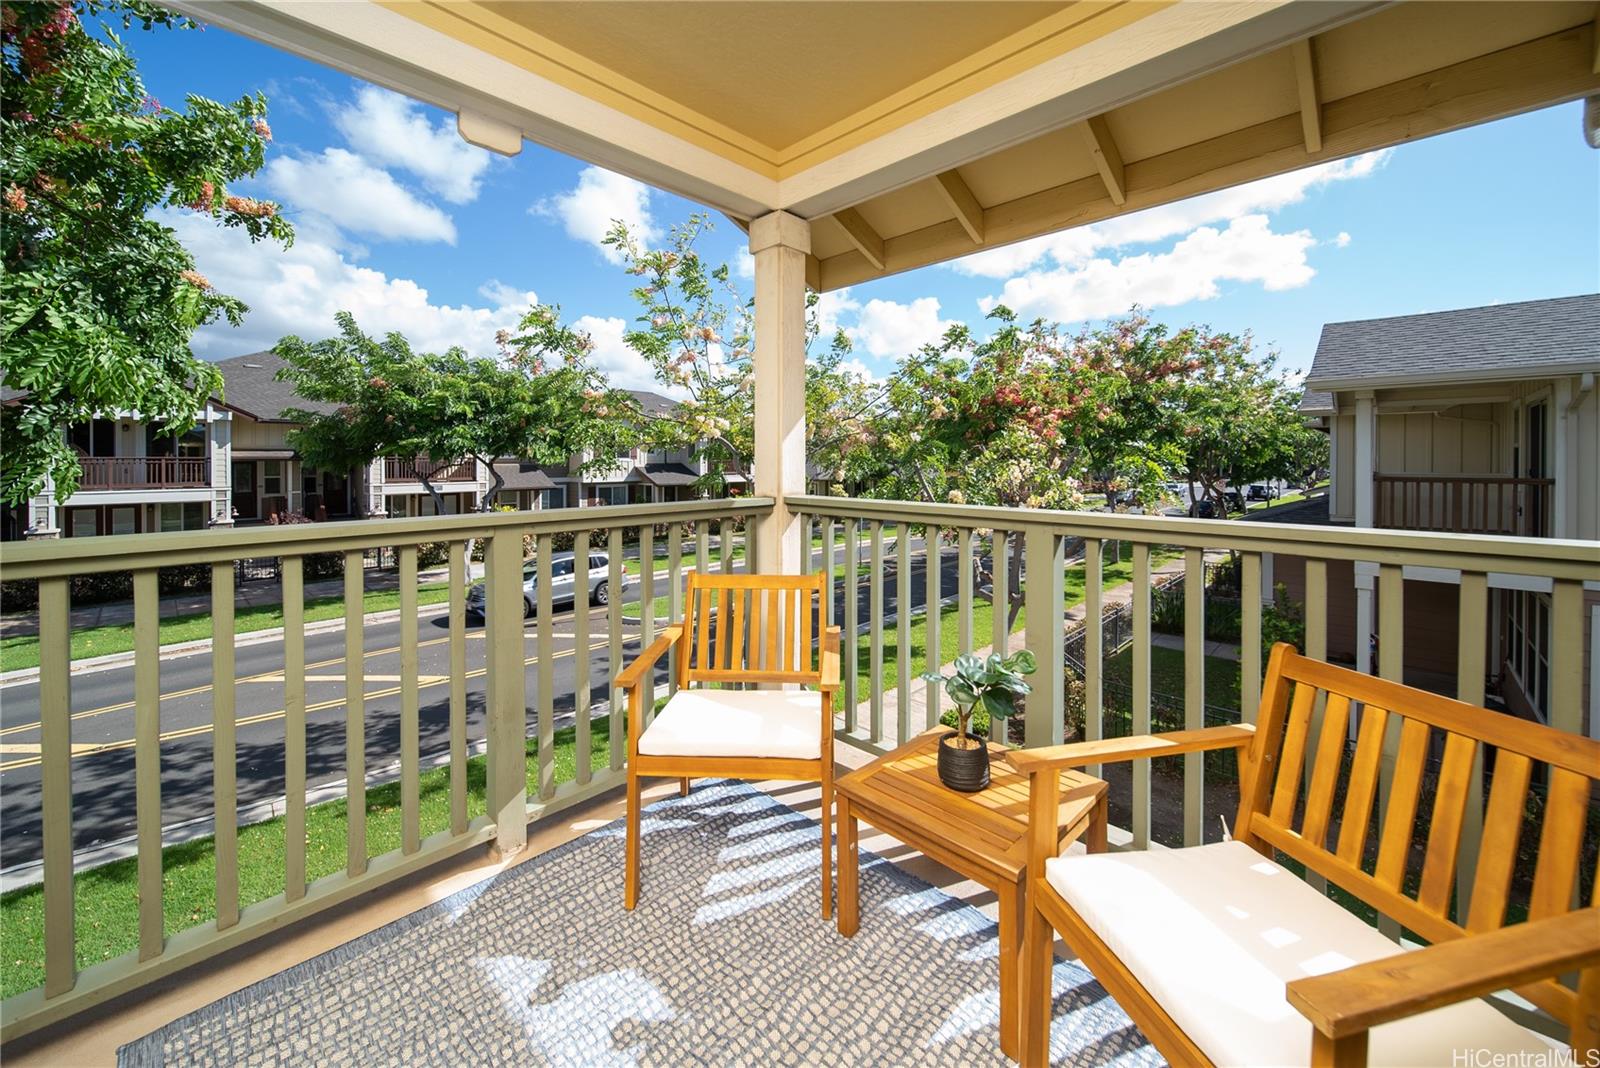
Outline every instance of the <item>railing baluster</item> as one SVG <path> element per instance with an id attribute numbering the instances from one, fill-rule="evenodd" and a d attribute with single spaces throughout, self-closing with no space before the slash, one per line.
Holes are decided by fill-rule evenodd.
<path id="1" fill-rule="evenodd" d="M 554 739 L 553 660 L 553 585 L 552 534 L 541 533 L 536 536 L 536 686 L 537 792 L 540 799 L 552 797 L 555 788 L 553 755 Z"/>
<path id="2" fill-rule="evenodd" d="M 304 560 L 300 555 L 282 558 L 282 581 L 284 636 L 285 763 L 285 896 L 287 901 L 299 900 L 305 893 L 307 880 L 306 863 L 307 841 L 306 816 L 306 709 L 304 615 Z"/>
<path id="3" fill-rule="evenodd" d="M 233 562 L 223 561 L 212 564 L 213 765 L 214 821 L 213 842 L 216 865 L 216 922 L 219 930 L 233 926 L 238 921 L 239 905 L 237 862 L 235 668 Z"/>
<path id="4" fill-rule="evenodd" d="M 72 825 L 70 673 L 71 637 L 69 582 L 68 578 L 41 578 L 38 583 L 40 660 L 41 786 L 42 879 L 45 921 L 45 997 L 66 993 L 75 985 L 75 912 Z"/>
<path id="5" fill-rule="evenodd" d="M 994 529 L 991 534 L 991 575 L 992 637 L 993 651 L 1003 656 L 1007 655 L 1009 639 L 1009 561 L 1008 550 L 1010 544 L 1006 532 Z"/>
<path id="6" fill-rule="evenodd" d="M 842 582 L 843 617 L 842 636 L 842 692 L 845 732 L 854 732 L 858 727 L 857 707 L 859 699 L 856 682 L 859 668 L 859 595 L 858 572 L 859 522 L 853 518 L 848 518 L 844 525 L 844 552 Z"/>
<path id="7" fill-rule="evenodd" d="M 1204 727 L 1205 686 L 1204 641 L 1205 602 L 1203 549 L 1191 548 L 1184 552 L 1184 704 L 1186 729 L 1193 730 Z M 1189 753 L 1184 756 L 1183 777 L 1183 840 L 1185 846 L 1200 845 L 1203 839 L 1204 815 L 1204 753 Z"/>
<path id="8" fill-rule="evenodd" d="M 958 619 L 957 652 L 961 654 L 971 653 L 973 649 L 973 618 L 974 574 L 973 531 L 964 527 L 957 530 L 958 543 Z"/>
<path id="9" fill-rule="evenodd" d="M 1550 644 L 1547 705 L 1550 710 L 1550 726 L 1573 733 L 1582 733 L 1581 699 L 1584 673 L 1583 668 L 1582 643 L 1584 632 L 1582 582 L 1557 578 L 1553 583 L 1549 613 Z"/>
<path id="10" fill-rule="evenodd" d="M 1086 538 L 1084 544 L 1085 590 L 1085 632 L 1084 659 L 1085 741 L 1102 740 L 1104 727 L 1103 682 L 1103 543 L 1099 538 Z M 1085 769 L 1092 775 L 1099 775 L 1099 765 L 1092 765 Z"/>
<path id="11" fill-rule="evenodd" d="M 682 563 L 682 523 L 673 522 L 668 525 L 668 619 L 671 624 L 681 623 L 683 614 L 682 600 L 683 586 Z M 678 647 L 675 643 L 669 651 L 668 660 L 668 679 L 669 693 L 676 692 L 678 676 Z"/>
<path id="12" fill-rule="evenodd" d="M 896 630 L 897 652 L 897 740 L 902 742 L 910 737 L 912 730 L 910 714 L 913 678 L 911 668 L 912 621 L 910 532 L 908 523 L 902 519 L 896 523 Z"/>
<path id="13" fill-rule="evenodd" d="M 466 678 L 465 626 L 466 563 L 465 543 L 453 540 L 449 546 L 448 582 L 449 672 L 450 831 L 453 835 L 462 835 L 467 831 Z"/>
<path id="14" fill-rule="evenodd" d="M 613 680 L 623 668 L 623 642 L 622 625 L 624 578 L 624 554 L 623 529 L 614 526 L 607 533 L 609 603 L 607 607 L 607 616 L 609 643 L 608 652 L 608 726 L 610 767 L 612 771 L 621 770 L 624 765 L 627 748 L 624 738 L 625 708 Z M 719 538 L 726 568 L 729 519 L 724 519 L 719 526 Z"/>
<path id="15" fill-rule="evenodd" d="M 929 522 L 924 528 L 925 552 L 925 671 L 941 671 L 942 605 L 941 589 L 942 575 L 942 556 L 938 526 Z M 941 715 L 942 683 L 928 681 L 925 699 L 926 705 L 925 726 L 931 728 L 938 724 Z"/>
<path id="16" fill-rule="evenodd" d="M 1043 526 L 1029 526 L 1023 534 L 1025 559 L 1028 580 L 1025 592 L 1025 643 L 1037 659 L 1037 672 L 1030 682 L 1033 690 L 1025 701 L 1024 743 L 1031 747 L 1059 744 L 1064 738 L 1064 653 L 1063 638 L 1064 588 L 1064 541 L 1054 530 Z M 1000 721 L 991 725 L 991 736 L 1005 740 Z"/>
<path id="17" fill-rule="evenodd" d="M 1403 567 L 1393 564 L 1380 564 L 1378 578 L 1378 672 L 1381 677 L 1398 682 L 1403 680 Z M 1380 770 L 1380 817 L 1384 826 L 1388 827 L 1390 796 L 1395 783 L 1401 731 L 1398 717 L 1392 717 L 1385 735 L 1384 757 Z M 1385 936 L 1397 941 L 1400 936 L 1400 924 L 1385 915 L 1379 915 L 1378 928 Z M 1402 799 L 1403 804 L 1415 804 L 1415 799 Z"/>
<path id="18" fill-rule="evenodd" d="M 420 849 L 420 742 L 418 629 L 417 610 L 417 546 L 403 545 L 398 548 L 400 624 L 401 703 L 399 727 L 402 852 L 407 855 Z"/>
<path id="19" fill-rule="evenodd" d="M 575 729 L 575 781 L 582 786 L 592 779 L 592 763 L 590 662 L 592 654 L 590 646 L 590 630 L 591 596 L 589 582 L 590 568 L 590 533 L 581 530 L 574 535 L 574 573 L 575 577 L 573 690 Z"/>
<path id="20" fill-rule="evenodd" d="M 652 524 L 645 524 L 639 528 L 640 592 L 640 650 L 647 648 L 653 643 L 655 630 L 654 611 L 655 590 L 654 571 L 654 532 Z M 648 683 L 643 719 L 646 726 L 653 720 L 654 692 L 654 681 L 652 677 Z M 747 529 L 746 544 L 747 562 L 753 543 Z"/>
<path id="21" fill-rule="evenodd" d="M 1151 649 L 1150 549 L 1146 542 L 1132 542 L 1133 575 L 1130 608 L 1134 630 L 1132 653 L 1132 734 L 1136 736 L 1151 733 Z M 1150 838 L 1150 760 L 1137 760 L 1132 764 L 1132 836 L 1135 850 L 1148 848 Z"/>
<path id="22" fill-rule="evenodd" d="M 526 719 L 526 644 L 525 595 L 523 587 L 523 539 L 519 529 L 501 526 L 489 540 L 485 553 L 486 570 L 487 616 L 485 624 L 487 693 L 486 726 L 487 814 L 496 827 L 494 850 L 501 857 L 512 856 L 526 845 L 527 804 Z"/>
<path id="23" fill-rule="evenodd" d="M 1305 564 L 1305 654 L 1312 659 L 1327 661 L 1327 566 L 1325 561 L 1306 559 Z M 1326 694 L 1319 690 L 1313 705 L 1308 737 L 1314 739 L 1322 738 L 1322 724 L 1327 702 Z M 1303 780 L 1309 782 L 1313 775 L 1317 754 L 1315 745 L 1308 745 L 1304 754 Z M 1320 892 L 1326 892 L 1326 878 L 1308 870 L 1307 881 Z"/>
<path id="24" fill-rule="evenodd" d="M 1262 558 L 1259 552 L 1245 552 L 1241 557 L 1240 700 L 1242 721 L 1248 723 L 1256 722 L 1263 676 L 1261 638 L 1262 606 Z"/>
<path id="25" fill-rule="evenodd" d="M 160 655 L 158 571 L 146 568 L 133 574 L 135 661 L 134 665 L 137 868 L 139 915 L 139 960 L 148 960 L 162 954 L 164 942 L 162 855 L 162 812 L 160 766 Z"/>
<path id="26" fill-rule="evenodd" d="M 831 516 L 823 518 L 821 525 L 821 551 L 820 556 L 821 566 L 824 577 L 824 592 L 819 609 L 821 616 L 819 626 L 819 634 L 832 623 L 836 583 L 835 551 L 836 537 L 836 522 Z"/>
<path id="27" fill-rule="evenodd" d="M 875 743 L 881 741 L 883 734 L 883 570 L 884 569 L 882 523 L 874 520 L 870 525 L 869 602 L 869 638 L 870 740 Z"/>
<path id="28" fill-rule="evenodd" d="M 347 874 L 352 878 L 362 875 L 367 865 L 365 775 L 363 609 L 364 585 L 363 553 L 359 550 L 348 550 L 344 557 L 345 662 L 347 813 Z"/>
<path id="29" fill-rule="evenodd" d="M 1487 575 L 1481 572 L 1463 572 L 1459 583 L 1457 700 L 1480 707 L 1485 703 L 1485 681 L 1487 673 L 1487 630 L 1488 610 Z M 1480 749 L 1475 755 L 1467 787 L 1467 798 L 1458 851 L 1455 912 L 1458 922 L 1464 923 L 1469 914 L 1479 848 L 1483 832 L 1484 807 L 1483 784 L 1483 755 Z"/>

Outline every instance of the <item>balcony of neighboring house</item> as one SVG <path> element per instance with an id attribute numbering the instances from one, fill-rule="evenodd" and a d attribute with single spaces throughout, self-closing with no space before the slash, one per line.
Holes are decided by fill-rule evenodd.
<path id="1" fill-rule="evenodd" d="M 1377 474 L 1373 476 L 1375 527 L 1386 529 L 1540 537 L 1553 536 L 1552 516 L 1556 485 L 1554 479 L 1478 474 Z"/>
<path id="2" fill-rule="evenodd" d="M 384 462 L 385 483 L 419 483 L 426 479 L 436 485 L 447 483 L 477 482 L 476 464 L 473 460 L 439 461 L 423 458 L 385 457 Z"/>

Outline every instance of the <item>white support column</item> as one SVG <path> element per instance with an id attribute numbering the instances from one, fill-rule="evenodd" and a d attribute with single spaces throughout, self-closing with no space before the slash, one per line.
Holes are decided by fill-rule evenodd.
<path id="1" fill-rule="evenodd" d="M 60 538 L 61 534 L 60 522 L 65 520 L 61 515 L 58 522 L 58 514 L 61 510 L 55 496 L 55 488 L 53 478 L 47 475 L 39 492 L 30 498 L 27 509 L 27 526 L 24 537 L 31 540 Z"/>
<path id="2" fill-rule="evenodd" d="M 384 491 L 386 472 L 386 458 L 379 456 L 367 466 L 365 477 L 366 503 L 366 514 L 370 517 L 384 517 L 388 515 Z"/>
<path id="3" fill-rule="evenodd" d="M 774 512 L 757 523 L 757 559 L 762 572 L 797 574 L 801 571 L 801 529 L 785 498 L 805 492 L 805 268 L 810 246 L 810 223 L 781 210 L 753 220 L 750 226 L 750 249 L 755 262 L 755 457 L 754 466 L 755 494 L 776 499 Z"/>
<path id="4" fill-rule="evenodd" d="M 1355 395 L 1354 485 L 1355 525 L 1359 528 L 1372 528 L 1375 520 L 1374 462 L 1376 442 L 1376 414 L 1374 393 L 1367 391 Z M 1375 628 L 1373 590 L 1376 565 L 1358 561 L 1354 566 L 1356 589 L 1356 616 L 1355 655 L 1357 670 L 1371 674 L 1373 667 L 1369 642 Z M 1357 727 L 1352 717 L 1351 731 Z"/>
<path id="5" fill-rule="evenodd" d="M 211 526 L 233 527 L 234 523 L 232 508 L 232 448 L 231 443 L 232 411 L 208 404 L 206 417 L 211 494 L 209 522 Z"/>
<path id="6" fill-rule="evenodd" d="M 1576 421 L 1569 413 L 1572 402 L 1572 378 L 1563 378 L 1556 381 L 1551 409 L 1553 421 L 1552 434 L 1551 463 L 1548 475 L 1555 481 L 1552 493 L 1551 528 L 1545 535 L 1562 539 L 1576 537 L 1575 525 L 1570 518 L 1575 514 L 1575 483 L 1571 476 L 1572 467 L 1570 454 L 1572 431 Z"/>

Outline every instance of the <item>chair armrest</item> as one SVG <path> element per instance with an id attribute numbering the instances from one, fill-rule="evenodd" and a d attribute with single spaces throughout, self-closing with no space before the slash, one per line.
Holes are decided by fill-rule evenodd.
<path id="1" fill-rule="evenodd" d="M 1254 736 L 1254 724 L 1232 724 L 1207 728 L 1008 751 L 1004 756 L 1017 771 L 1028 774 L 1049 769 L 1061 769 L 1176 755 L 1192 752 L 1248 747 Z"/>
<path id="2" fill-rule="evenodd" d="M 1287 985 L 1287 1000 L 1329 1039 L 1342 1038 L 1436 1008 L 1566 973 L 1600 966 L 1600 907 L 1589 908 L 1467 936 L 1322 975 L 1293 981 Z"/>
<path id="3" fill-rule="evenodd" d="M 819 689 L 834 690 L 840 686 L 840 659 L 841 629 L 838 625 L 825 628 L 820 651 Z"/>
<path id="4" fill-rule="evenodd" d="M 682 635 L 682 627 L 672 626 L 664 629 L 651 645 L 642 652 L 622 671 L 617 675 L 614 684 L 617 688 L 630 689 L 637 685 L 654 665 Z"/>

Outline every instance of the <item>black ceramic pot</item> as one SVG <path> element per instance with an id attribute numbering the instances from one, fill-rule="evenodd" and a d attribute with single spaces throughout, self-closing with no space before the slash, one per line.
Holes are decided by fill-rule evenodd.
<path id="1" fill-rule="evenodd" d="M 962 749 L 951 744 L 958 736 L 953 732 L 940 738 L 937 767 L 940 780 L 946 787 L 963 792 L 977 792 L 988 786 L 990 781 L 990 762 L 987 744 L 982 744 L 970 749 Z"/>

